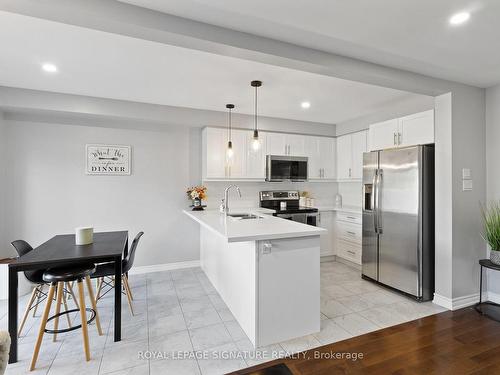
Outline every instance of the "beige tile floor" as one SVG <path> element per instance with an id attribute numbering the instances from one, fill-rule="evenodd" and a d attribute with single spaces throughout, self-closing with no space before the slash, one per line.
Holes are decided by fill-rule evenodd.
<path id="1" fill-rule="evenodd" d="M 90 325 L 91 362 L 85 362 L 79 331 L 60 335 L 56 343 L 48 335 L 44 341 L 35 374 L 63 375 L 70 374 L 100 375 L 193 374 L 220 374 L 249 366 L 281 356 L 341 340 L 442 311 L 444 310 L 431 303 L 418 303 L 361 279 L 359 271 L 339 262 L 326 262 L 321 264 L 321 332 L 255 350 L 229 310 L 201 270 L 197 268 L 130 276 L 130 281 L 135 299 L 134 304 L 135 316 L 131 316 L 124 298 L 123 305 L 123 340 L 118 343 L 113 342 L 112 309 L 112 292 L 100 301 L 99 307 L 104 335 L 98 336 L 94 325 Z M 40 317 L 29 319 L 22 337 L 19 341 L 19 362 L 8 366 L 7 374 L 27 374 Z M 0 306 L 0 329 L 7 329 L 6 303 L 2 302 Z M 189 358 L 181 359 L 163 358 L 177 351 L 189 353 Z M 151 358 L 144 358 L 139 354 L 148 351 L 159 353 Z M 225 353 L 233 353 L 231 358 L 218 358 Z M 207 357 L 194 358 L 192 353 L 203 354 Z M 21 312 L 27 299 L 23 297 L 20 306 Z"/>

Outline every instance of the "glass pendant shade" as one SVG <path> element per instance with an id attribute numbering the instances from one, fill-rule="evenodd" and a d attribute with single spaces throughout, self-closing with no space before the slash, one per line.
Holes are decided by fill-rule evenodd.
<path id="1" fill-rule="evenodd" d="M 252 150 L 255 151 L 259 151 L 261 147 L 261 144 L 258 133 L 258 130 L 254 130 L 252 142 Z"/>
<path id="2" fill-rule="evenodd" d="M 258 98 L 257 93 L 258 95 L 258 88 L 262 86 L 262 81 L 261 81 L 256 80 L 251 82 L 251 86 L 255 88 L 255 92 L 254 103 L 255 107 L 254 118 L 254 127 L 252 143 L 252 150 L 253 152 L 257 152 L 259 151 L 261 147 L 261 143 L 259 138 L 258 127 L 258 114 L 257 110 Z"/>

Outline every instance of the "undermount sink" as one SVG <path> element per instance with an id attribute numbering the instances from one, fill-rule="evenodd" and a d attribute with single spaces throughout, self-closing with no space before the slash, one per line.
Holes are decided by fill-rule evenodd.
<path id="1" fill-rule="evenodd" d="M 249 219 L 259 219 L 262 217 L 253 214 L 241 213 L 236 213 L 232 214 L 228 214 L 228 216 L 235 218 L 244 220 Z"/>

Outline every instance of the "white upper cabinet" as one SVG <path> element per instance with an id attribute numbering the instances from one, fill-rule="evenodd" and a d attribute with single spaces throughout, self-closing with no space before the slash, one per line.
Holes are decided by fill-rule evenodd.
<path id="1" fill-rule="evenodd" d="M 304 156 L 309 158 L 309 178 L 313 180 L 332 180 L 336 178 L 336 138 L 320 137 L 282 133 L 258 132 L 261 143 L 259 150 L 252 150 L 253 131 L 247 130 L 234 129 L 232 133 L 233 157 L 229 162 L 226 158 L 227 140 L 227 129 L 206 127 L 203 131 L 202 136 L 203 180 L 229 180 L 233 179 L 244 180 L 265 180 L 265 173 L 266 155 Z"/>
<path id="2" fill-rule="evenodd" d="M 401 147 L 414 145 L 434 143 L 434 111 L 432 110 L 427 111 L 403 117 L 399 119 L 399 127 L 400 133 L 399 144 Z"/>
<path id="3" fill-rule="evenodd" d="M 363 157 L 363 153 L 367 152 L 367 131 L 363 131 L 361 132 L 354 133 L 350 136 L 352 136 L 352 153 L 351 178 L 354 179 L 362 179 Z"/>
<path id="4" fill-rule="evenodd" d="M 260 179 L 264 180 L 265 174 L 266 134 L 259 134 L 261 141 L 261 148 L 255 152 L 252 148 L 253 132 L 244 130 L 232 130 L 232 141 L 234 154 L 232 160 L 227 160 L 226 156 L 227 142 L 227 130 L 220 128 L 204 128 L 202 135 L 203 180 L 219 180 L 242 179 Z"/>
<path id="5" fill-rule="evenodd" d="M 267 133 L 267 147 L 266 147 L 268 155 L 278 155 L 301 156 L 306 156 L 305 151 L 305 139 L 308 136 L 290 134 L 274 133 Z"/>
<path id="6" fill-rule="evenodd" d="M 397 147 L 398 120 L 399 119 L 395 119 L 369 125 L 368 140 L 369 150 L 379 150 Z"/>
<path id="7" fill-rule="evenodd" d="M 306 156 L 305 149 L 305 140 L 308 136 L 300 135 L 294 135 L 290 134 L 285 136 L 288 147 L 288 155 L 293 156 Z"/>
<path id="8" fill-rule="evenodd" d="M 340 180 L 352 180 L 361 179 L 362 175 L 362 165 L 363 153 L 367 151 L 367 132 L 364 131 L 354 133 L 341 136 L 337 138 L 337 178 Z"/>
<path id="9" fill-rule="evenodd" d="M 252 148 L 253 132 L 249 131 L 245 131 L 246 141 L 246 169 L 245 178 L 254 179 L 265 179 L 266 150 L 267 137 L 268 133 L 260 132 L 259 131 L 260 147 L 257 151 Z"/>
<path id="10" fill-rule="evenodd" d="M 271 155 L 287 155 L 288 149 L 288 145 L 286 142 L 286 135 L 278 133 L 266 133 L 266 154 Z"/>
<path id="11" fill-rule="evenodd" d="M 336 178 L 336 142 L 335 138 L 306 136 L 304 139 L 304 144 L 305 148 L 304 155 L 308 157 L 308 178 L 320 180 L 320 179 L 329 180 Z"/>
<path id="12" fill-rule="evenodd" d="M 434 110 L 430 110 L 411 115 L 370 125 L 369 130 L 369 151 L 400 147 L 405 147 L 414 145 L 434 143 Z"/>
<path id="13" fill-rule="evenodd" d="M 202 133 L 202 154 L 203 162 L 202 166 L 204 179 L 218 179 L 227 177 L 226 158 L 226 151 L 227 133 L 225 129 L 217 128 L 205 128 Z"/>
<path id="14" fill-rule="evenodd" d="M 238 179 L 245 178 L 246 174 L 247 158 L 248 143 L 247 138 L 248 131 L 240 130 L 232 130 L 232 146 L 234 154 L 231 160 L 227 160 L 228 172 L 228 177 Z"/>

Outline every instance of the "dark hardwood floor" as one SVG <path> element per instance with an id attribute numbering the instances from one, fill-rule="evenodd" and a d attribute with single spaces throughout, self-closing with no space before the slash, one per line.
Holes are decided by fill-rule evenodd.
<path id="1" fill-rule="evenodd" d="M 466 308 L 460 310 L 441 313 L 314 349 L 305 352 L 305 357 L 280 359 L 232 373 L 236 375 L 250 375 L 285 374 L 286 372 L 265 371 L 267 368 L 283 362 L 293 375 L 370 374 L 426 374 L 500 374 L 500 323 L 481 315 L 472 308 Z M 362 353 L 363 358 L 355 361 L 351 359 L 313 359 L 319 355 L 331 352 L 340 353 Z"/>

